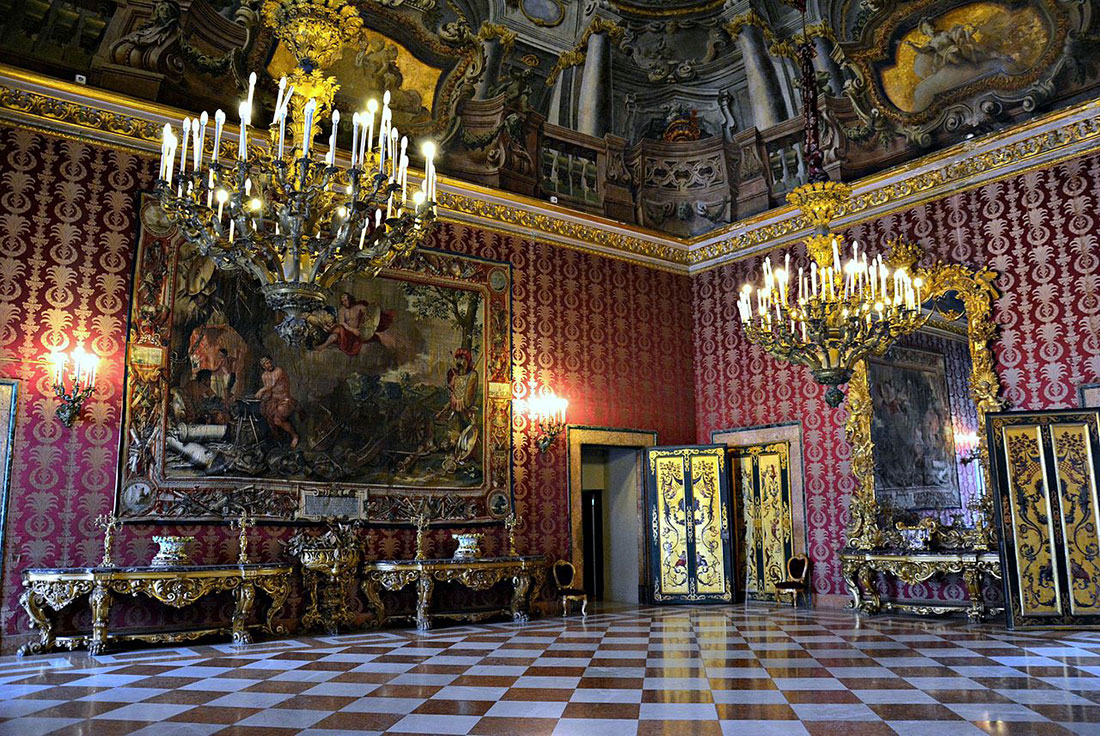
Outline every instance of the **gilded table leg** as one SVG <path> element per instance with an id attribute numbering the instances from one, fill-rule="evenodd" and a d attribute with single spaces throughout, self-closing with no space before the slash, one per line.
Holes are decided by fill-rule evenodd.
<path id="1" fill-rule="evenodd" d="M 91 591 L 90 600 L 90 605 L 92 613 L 92 634 L 88 648 L 89 652 L 94 656 L 105 652 L 107 644 L 110 608 L 112 604 L 112 598 L 111 594 L 105 585 L 97 583 Z"/>
<path id="2" fill-rule="evenodd" d="M 376 627 L 382 627 L 386 620 L 386 612 L 384 604 L 380 594 L 380 585 L 377 579 L 370 575 L 362 582 L 361 587 L 366 598 L 374 613 L 374 619 L 372 625 Z"/>
<path id="3" fill-rule="evenodd" d="M 284 627 L 280 625 L 275 625 L 276 618 L 281 612 L 289 593 L 290 587 L 290 578 L 289 574 L 258 578 L 256 583 L 270 598 L 270 604 L 265 619 L 264 629 L 268 634 L 273 635 L 285 633 Z"/>
<path id="4" fill-rule="evenodd" d="M 850 607 L 856 610 L 862 610 L 863 602 L 860 586 L 858 580 L 860 565 L 847 562 L 842 563 L 842 564 L 842 575 L 846 588 L 852 599 Z"/>
<path id="5" fill-rule="evenodd" d="M 302 573 L 308 601 L 305 613 L 302 618 L 302 627 L 307 630 L 315 628 L 321 624 L 322 618 L 319 609 L 319 574 L 311 570 L 303 569 Z"/>
<path id="6" fill-rule="evenodd" d="M 43 605 L 44 600 L 37 592 L 27 589 L 20 595 L 20 603 L 26 611 L 31 621 L 31 628 L 39 628 L 39 641 L 26 643 L 18 651 L 19 656 L 41 653 L 52 650 L 54 646 L 54 624 L 47 615 Z"/>
<path id="7" fill-rule="evenodd" d="M 434 583 L 430 573 L 422 572 L 418 578 L 418 598 L 416 618 L 417 629 L 425 631 L 431 629 L 430 607 L 432 592 L 434 587 Z"/>
<path id="8" fill-rule="evenodd" d="M 252 638 L 248 631 L 248 620 L 255 603 L 255 587 L 251 581 L 243 581 L 235 588 L 235 597 L 236 605 L 231 619 L 232 637 L 234 644 L 241 645 L 252 644 Z"/>
<path id="9" fill-rule="evenodd" d="M 967 617 L 971 623 L 980 623 L 984 615 L 984 601 L 981 588 L 982 574 L 980 570 L 970 567 L 963 569 L 963 579 L 968 591 L 971 604 L 967 611 Z"/>
<path id="10" fill-rule="evenodd" d="M 349 602 L 354 594 L 354 570 L 345 570 L 337 574 L 332 581 L 334 592 L 333 608 L 334 612 L 332 618 L 335 627 L 349 627 L 354 623 L 355 617 L 350 608 Z"/>
<path id="11" fill-rule="evenodd" d="M 530 620 L 527 611 L 527 595 L 531 582 L 531 575 L 525 572 L 520 572 L 513 577 L 513 581 L 514 589 L 511 604 L 511 612 L 514 622 L 521 623 L 526 623 Z"/>
<path id="12" fill-rule="evenodd" d="M 861 565 L 858 572 L 858 580 L 862 587 L 864 597 L 863 610 L 870 614 L 877 614 L 881 608 L 881 602 L 880 597 L 874 585 L 873 572 L 872 568 L 868 565 Z"/>

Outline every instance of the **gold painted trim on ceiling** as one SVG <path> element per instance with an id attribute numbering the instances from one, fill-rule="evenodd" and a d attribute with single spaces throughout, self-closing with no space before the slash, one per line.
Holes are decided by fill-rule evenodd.
<path id="1" fill-rule="evenodd" d="M 443 219 L 464 224 L 477 224 L 491 230 L 620 259 L 655 268 L 687 274 L 712 269 L 741 256 L 784 245 L 809 232 L 793 206 L 776 208 L 688 240 L 596 215 L 565 209 L 541 200 L 441 177 L 440 215 Z M 841 226 L 849 226 L 1100 150 L 1100 98 L 1051 113 L 1006 130 L 956 145 L 853 183 L 854 197 L 836 221 Z M 155 153 L 163 122 L 183 119 L 184 111 L 114 93 L 65 82 L 0 63 L 0 120 L 13 125 L 148 153 Z"/>

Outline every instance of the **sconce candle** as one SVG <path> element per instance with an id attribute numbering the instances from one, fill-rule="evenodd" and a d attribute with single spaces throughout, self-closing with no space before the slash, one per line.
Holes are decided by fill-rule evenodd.
<path id="1" fill-rule="evenodd" d="M 536 443 L 541 453 L 545 452 L 564 428 L 566 420 L 567 400 L 556 395 L 551 390 L 539 395 L 532 389 L 531 397 L 526 400 L 525 408 L 527 416 L 537 428 L 538 432 Z"/>
<path id="2" fill-rule="evenodd" d="M 80 347 L 76 347 L 69 356 L 62 352 L 54 352 L 48 356 L 47 361 L 51 366 L 51 377 L 55 396 L 61 401 L 56 410 L 56 415 L 66 427 L 72 427 L 84 404 L 94 391 L 98 364 L 98 357 Z M 71 363 L 71 368 L 66 382 L 66 369 Z"/>

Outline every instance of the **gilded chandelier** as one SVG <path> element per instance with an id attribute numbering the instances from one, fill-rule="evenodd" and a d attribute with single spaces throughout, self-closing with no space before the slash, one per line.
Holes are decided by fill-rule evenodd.
<path id="1" fill-rule="evenodd" d="M 808 183 L 789 192 L 788 201 L 799 209 L 814 232 L 805 241 L 811 261 L 809 269 L 799 267 L 796 279 L 791 270 L 789 253 L 780 268 L 773 268 L 770 257 L 764 261 L 764 285 L 760 288 L 744 285 L 737 305 L 746 336 L 776 358 L 809 367 L 816 381 L 829 387 L 825 399 L 830 406 L 838 407 L 844 397 L 838 386 L 849 381 L 856 363 L 871 354 L 883 354 L 900 336 L 913 332 L 923 324 L 921 278 L 912 278 L 902 263 L 888 264 L 881 255 L 871 258 L 853 242 L 850 257 L 842 264 L 842 238 L 829 232 L 829 221 L 851 196 L 850 186 L 830 180 L 823 167 L 824 154 L 820 146 L 817 88 L 813 64 L 814 46 L 805 31 L 805 5 L 797 5 L 803 11 L 803 38 L 798 50 L 801 72 Z"/>
<path id="2" fill-rule="evenodd" d="M 435 145 L 424 143 L 425 175 L 421 189 L 409 192 L 409 141 L 393 125 L 389 91 L 352 115 L 350 164 L 336 163 L 336 141 L 342 116 L 331 107 L 339 84 L 321 71 L 339 58 L 341 47 L 358 36 L 363 26 L 357 11 L 343 0 L 269 0 L 263 7 L 263 18 L 299 62 L 291 76 L 280 81 L 274 116 L 266 136 L 250 137 L 256 74 L 251 74 L 247 96 L 239 105 L 239 133 L 226 137 L 224 111 L 214 113 L 212 133 L 208 113 L 184 119 L 180 136 L 165 124 L 158 189 L 161 206 L 183 237 L 219 268 L 247 273 L 258 281 L 268 306 L 285 314 L 275 331 L 290 345 L 307 345 L 315 333 L 308 316 L 324 307 L 329 288 L 354 273 L 375 272 L 414 250 L 425 240 L 435 219 Z M 322 158 L 314 141 L 326 116 L 332 123 Z"/>

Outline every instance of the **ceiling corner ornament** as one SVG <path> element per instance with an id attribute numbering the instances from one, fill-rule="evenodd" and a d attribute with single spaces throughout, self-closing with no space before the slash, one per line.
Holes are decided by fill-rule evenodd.
<path id="1" fill-rule="evenodd" d="M 908 259 L 909 265 L 888 266 L 881 254 L 872 258 L 853 241 L 850 258 L 841 266 L 841 238 L 829 231 L 829 224 L 851 199 L 851 186 L 830 180 L 823 167 L 824 153 L 820 145 L 820 124 L 813 61 L 816 52 L 812 40 L 804 30 L 798 52 L 802 82 L 805 136 L 803 146 L 807 169 L 807 183 L 792 190 L 788 202 L 802 210 L 802 218 L 814 232 L 804 240 L 810 260 L 809 269 L 800 266 L 795 279 L 790 266 L 790 252 L 781 267 L 772 269 L 770 256 L 764 260 L 764 287 L 755 289 L 746 283 L 737 302 L 745 336 L 775 358 L 808 367 L 817 382 L 829 387 L 824 399 L 831 407 L 838 407 L 845 397 L 838 386 L 849 382 L 857 365 L 868 355 L 881 355 L 900 337 L 918 329 L 923 322 L 921 279 L 908 274 L 917 256 L 909 251 L 895 253 L 896 264 Z M 805 23 L 805 4 L 799 6 Z"/>
<path id="2" fill-rule="evenodd" d="M 889 0 L 860 27 L 858 39 L 840 44 L 846 68 L 853 74 L 845 88 L 857 113 L 870 132 L 882 136 L 900 135 L 917 146 L 928 147 L 935 142 L 937 134 L 965 131 L 1018 110 L 1031 113 L 1057 92 L 1056 78 L 1076 64 L 1074 39 L 1087 30 L 1091 15 L 1078 3 L 1049 0 L 1006 5 L 985 0 L 970 0 L 945 4 L 927 0 L 904 2 Z"/>
<path id="3" fill-rule="evenodd" d="M 480 27 L 477 34 L 479 40 L 486 41 L 495 39 L 499 41 L 501 46 L 506 53 L 513 49 L 517 37 L 516 33 L 502 25 L 493 23 L 486 21 Z"/>
<path id="4" fill-rule="evenodd" d="M 249 141 L 256 74 L 250 76 L 248 94 L 239 107 L 240 125 L 235 146 L 226 135 L 224 111 L 215 112 L 209 159 L 205 141 L 210 120 L 206 112 L 183 121 L 181 139 L 165 124 L 157 189 L 162 210 L 186 240 L 220 269 L 247 273 L 258 282 L 268 307 L 285 315 L 274 330 L 291 346 L 309 345 L 317 328 L 310 315 L 325 308 L 328 289 L 356 273 L 375 273 L 415 250 L 429 234 L 435 213 L 434 143 L 425 144 L 426 173 L 421 191 L 408 191 L 409 142 L 393 124 L 389 90 L 381 101 L 368 100 L 366 112 L 352 115 L 351 156 L 348 168 L 336 164 L 336 143 L 341 114 L 332 107 L 339 87 L 335 77 L 323 73 L 364 29 L 358 11 L 344 0 L 266 0 L 262 17 L 295 56 L 297 68 L 281 81 L 267 142 Z M 320 160 L 314 142 L 331 108 L 331 124 L 327 150 Z M 376 111 L 378 115 L 377 146 L 374 138 Z"/>

